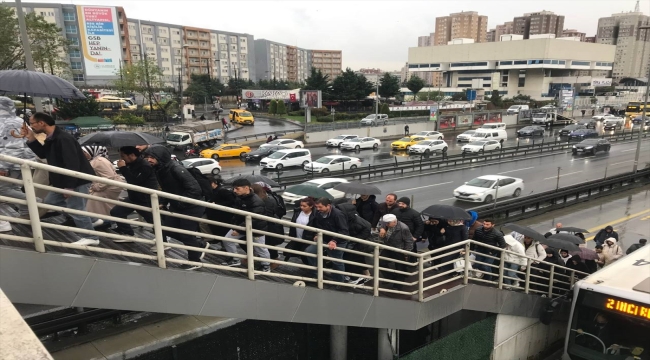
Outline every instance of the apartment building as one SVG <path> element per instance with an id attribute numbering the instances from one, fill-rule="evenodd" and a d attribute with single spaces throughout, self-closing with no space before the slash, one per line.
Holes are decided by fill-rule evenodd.
<path id="1" fill-rule="evenodd" d="M 523 35 L 525 39 L 529 39 L 531 35 L 551 34 L 555 34 L 555 37 L 562 37 L 562 33 L 564 28 L 564 16 L 556 14 L 550 11 L 539 11 L 541 12 L 526 13 L 522 16 L 514 18 L 513 25 L 512 34 Z"/>
<path id="2" fill-rule="evenodd" d="M 310 50 L 284 44 L 264 39 L 259 39 L 254 41 L 256 55 L 255 60 L 256 71 L 260 80 L 270 80 L 274 79 L 298 82 L 303 81 L 308 78 L 311 70 L 310 57 Z"/>
<path id="3" fill-rule="evenodd" d="M 321 70 L 322 74 L 329 75 L 330 79 L 334 79 L 340 75 L 342 71 L 342 50 L 311 50 L 311 66 L 316 69 Z"/>
<path id="4" fill-rule="evenodd" d="M 626 77 L 647 77 L 650 65 L 650 30 L 638 29 L 642 26 L 650 26 L 650 17 L 640 12 L 617 13 L 609 17 L 600 18 L 598 22 L 598 28 L 596 38 L 597 44 L 603 44 L 616 45 L 616 53 L 612 75 L 613 79 L 616 81 Z"/>
<path id="5" fill-rule="evenodd" d="M 451 40 L 459 38 L 467 38 L 472 39 L 476 42 L 487 42 L 487 16 L 480 15 L 476 12 L 463 12 L 459 13 L 453 13 L 448 16 L 436 17 L 434 43 L 431 45 L 445 45 Z"/>
<path id="6" fill-rule="evenodd" d="M 429 46 L 434 46 L 435 42 L 435 33 L 430 33 L 429 35 L 421 36 L 418 37 L 418 47 Z"/>
<path id="7" fill-rule="evenodd" d="M 490 42 L 501 41 L 501 35 L 511 34 L 513 33 L 513 29 L 514 23 L 512 22 L 505 22 L 504 24 L 498 25 L 493 29 L 489 31 L 488 32 L 487 38 L 487 42 Z"/>

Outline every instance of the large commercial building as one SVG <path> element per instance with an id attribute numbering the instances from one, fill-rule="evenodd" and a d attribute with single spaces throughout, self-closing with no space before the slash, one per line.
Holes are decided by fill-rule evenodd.
<path id="1" fill-rule="evenodd" d="M 256 56 L 255 61 L 256 71 L 260 80 L 270 80 L 274 79 L 281 80 L 285 80 L 297 82 L 302 81 L 309 77 L 311 66 L 309 50 L 300 48 L 263 39 L 255 40 L 255 50 Z"/>
<path id="2" fill-rule="evenodd" d="M 562 32 L 564 28 L 564 16 L 556 14 L 550 11 L 539 11 L 541 12 L 527 13 L 520 17 L 514 17 L 513 24 L 512 34 L 523 35 L 525 39 L 529 39 L 531 35 L 554 34 L 558 38 L 562 36 Z"/>
<path id="3" fill-rule="evenodd" d="M 504 96 L 513 97 L 519 94 L 527 95 L 534 99 L 545 99 L 554 98 L 560 89 L 590 86 L 592 77 L 600 77 L 605 73 L 612 70 L 616 47 L 611 45 L 594 44 L 564 39 L 542 38 L 540 39 L 505 41 L 486 43 L 475 43 L 445 46 L 443 51 L 436 47 L 415 47 L 409 48 L 408 62 L 409 74 L 417 74 L 421 72 L 438 72 L 443 79 L 442 91 L 450 94 L 460 92 L 469 88 L 482 88 L 488 91 L 497 90 Z"/>
<path id="4" fill-rule="evenodd" d="M 338 50 L 311 50 L 311 66 L 316 69 L 321 71 L 324 75 L 328 75 L 330 79 L 334 79 L 340 75 L 342 71 L 342 51 Z"/>
<path id="5" fill-rule="evenodd" d="M 487 34 L 487 16 L 480 15 L 476 12 L 471 11 L 469 12 L 453 13 L 448 16 L 440 17 L 436 17 L 435 30 L 435 36 L 433 45 L 445 45 L 453 39 L 464 38 L 472 39 L 476 42 L 486 42 Z"/>
<path id="6" fill-rule="evenodd" d="M 596 40 L 597 43 L 601 44 L 616 45 L 616 57 L 612 77 L 616 80 L 628 77 L 647 77 L 650 64 L 650 30 L 638 29 L 642 26 L 650 26 L 650 16 L 647 16 L 640 12 L 623 13 L 613 14 L 612 16 L 599 19 Z"/>

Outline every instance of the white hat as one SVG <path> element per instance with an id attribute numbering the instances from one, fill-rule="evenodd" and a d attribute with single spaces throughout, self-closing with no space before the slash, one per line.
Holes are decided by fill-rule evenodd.
<path id="1" fill-rule="evenodd" d="M 397 220 L 397 217 L 393 214 L 387 214 L 382 217 L 382 221 L 386 223 L 390 223 Z"/>

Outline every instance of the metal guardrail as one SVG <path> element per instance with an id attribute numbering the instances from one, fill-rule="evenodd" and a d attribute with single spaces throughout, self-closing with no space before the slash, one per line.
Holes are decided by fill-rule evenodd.
<path id="1" fill-rule="evenodd" d="M 387 293 L 415 296 L 421 302 L 433 294 L 434 289 L 453 282 L 467 284 L 472 281 L 494 285 L 501 289 L 512 281 L 511 287 L 529 293 L 545 294 L 549 296 L 559 295 L 567 291 L 581 273 L 558 265 L 548 264 L 548 269 L 538 268 L 531 272 L 538 260 L 471 240 L 466 240 L 424 253 L 417 253 L 385 245 L 380 241 L 364 240 L 325 230 L 310 227 L 159 191 L 141 187 L 0 154 L 0 161 L 20 165 L 22 179 L 0 177 L 0 181 L 24 187 L 26 200 L 0 195 L 0 202 L 27 206 L 31 220 L 1 215 L 0 219 L 32 228 L 32 236 L 23 236 L 0 232 L 0 239 L 33 244 L 35 250 L 42 253 L 47 252 L 46 245 L 61 251 L 85 251 L 119 256 L 129 259 L 116 261 L 153 261 L 161 268 L 166 268 L 171 264 L 182 264 L 246 274 L 249 280 L 269 278 L 280 278 L 311 283 L 321 290 L 327 285 L 364 290 L 375 296 Z M 151 207 L 141 206 L 35 183 L 32 176 L 33 168 L 136 191 L 150 196 Z M 153 218 L 152 224 L 41 203 L 36 200 L 35 188 L 150 212 Z M 43 209 L 125 223 L 153 230 L 154 239 L 130 236 L 66 226 L 40 221 L 38 210 Z M 245 227 L 159 209 L 159 198 L 164 198 L 223 211 L 245 217 Z M 156 252 L 136 252 L 126 244 L 119 250 L 71 243 L 73 236 L 68 235 L 63 239 L 44 239 L 44 228 L 66 231 L 81 235 L 100 235 L 104 240 L 127 239 L 133 242 L 155 246 Z M 245 254 L 195 247 L 172 242 L 163 243 L 163 231 L 211 240 L 222 240 L 242 245 L 246 250 Z M 242 240 L 165 226 L 167 216 L 231 228 L 244 235 Z M 229 267 L 225 265 L 177 259 L 166 255 L 164 246 L 224 257 L 248 260 L 244 268 Z M 253 219 L 258 219 L 288 227 L 308 230 L 316 234 L 313 239 L 307 240 L 253 229 Z M 286 240 L 313 246 L 315 253 L 258 243 L 253 240 L 261 235 L 278 237 Z M 323 240 L 332 237 L 366 247 L 366 251 L 351 250 L 349 246 L 336 248 L 345 256 L 341 259 L 324 254 L 328 244 Z M 270 249 L 294 256 L 314 259 L 312 265 L 256 256 L 255 250 Z M 256 270 L 255 266 L 269 263 L 306 270 L 311 274 L 299 275 Z M 360 285 L 326 279 L 329 274 L 364 278 L 371 282 Z M 482 254 L 490 263 L 481 262 L 471 258 L 470 253 L 474 244 L 489 249 L 494 255 Z M 506 254 L 515 255 L 519 262 L 526 263 L 526 268 L 509 269 L 506 264 Z M 369 275 L 346 271 L 345 265 L 354 265 L 368 271 Z M 329 269 L 324 265 L 328 261 L 342 265 L 342 270 Z M 404 256 L 404 260 L 389 257 L 386 250 Z M 356 261 L 345 257 L 346 254 L 358 255 L 364 260 Z M 460 260 L 465 260 L 462 265 L 453 265 Z M 478 274 L 489 275 L 484 278 Z"/>
<path id="2" fill-rule="evenodd" d="M 590 181 L 579 185 L 575 185 L 528 196 L 521 198 L 502 201 L 495 207 L 491 204 L 470 209 L 477 212 L 481 218 L 491 217 L 497 219 L 501 224 L 504 220 L 513 221 L 530 217 L 569 206 L 596 198 L 612 194 L 650 183 L 650 167 L 634 173 L 627 173 L 607 178 Z"/>
<path id="3" fill-rule="evenodd" d="M 235 137 L 227 136 L 227 141 L 230 143 L 235 143 L 239 141 L 246 141 L 254 139 L 265 139 L 269 136 L 281 135 L 285 135 L 291 133 L 303 132 L 303 129 L 288 129 L 286 130 L 279 130 L 271 132 L 261 133 L 256 134 L 246 135 Z"/>
<path id="4" fill-rule="evenodd" d="M 577 142 L 559 141 L 550 142 L 542 140 L 541 142 L 524 145 L 517 144 L 517 146 L 502 148 L 498 151 L 475 153 L 466 153 L 451 155 L 443 155 L 442 158 L 427 157 L 423 155 L 417 160 L 398 161 L 396 156 L 394 163 L 388 163 L 374 165 L 370 164 L 366 167 L 353 169 L 344 169 L 337 171 L 331 171 L 326 173 L 306 172 L 300 175 L 288 176 L 283 176 L 281 171 L 271 178 L 283 186 L 298 184 L 315 178 L 334 177 L 346 177 L 360 180 L 367 178 L 382 177 L 386 174 L 395 175 L 402 175 L 406 172 L 410 172 L 453 167 L 460 165 L 482 163 L 494 160 L 521 158 L 532 154 L 547 153 L 551 155 L 571 148 Z M 625 141 L 636 140 L 638 133 L 622 133 L 601 137 L 615 143 Z M 641 135 L 644 139 L 648 138 L 649 132 L 645 132 Z"/>
<path id="5" fill-rule="evenodd" d="M 376 122 L 376 125 L 360 125 L 361 120 L 355 121 L 326 122 L 315 124 L 307 124 L 306 128 L 307 132 L 312 132 L 329 131 L 347 129 L 363 129 L 371 126 L 375 127 L 392 125 L 407 124 L 429 122 L 430 120 L 428 116 L 420 116 L 417 117 L 390 118 L 386 120 L 381 120 Z"/>

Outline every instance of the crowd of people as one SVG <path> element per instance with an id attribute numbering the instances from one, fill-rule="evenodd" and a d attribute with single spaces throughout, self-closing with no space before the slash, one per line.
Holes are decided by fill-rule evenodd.
<path id="1" fill-rule="evenodd" d="M 382 272 L 381 277 L 387 280 L 382 286 L 400 290 L 405 277 L 401 272 L 410 272 L 416 259 L 412 254 L 424 249 L 435 250 L 472 239 L 478 243 L 470 249 L 474 258 L 472 275 L 479 279 L 496 280 L 496 265 L 502 248 L 512 252 L 505 255 L 505 286 L 519 289 L 521 274 L 528 265 L 527 256 L 536 259 L 531 265 L 530 274 L 544 277 L 552 265 L 559 265 L 588 274 L 625 256 L 618 242 L 618 234 L 609 226 L 598 232 L 595 237 L 597 255 L 592 258 L 584 258 L 585 246 L 578 252 L 550 248 L 529 237 L 516 233 L 503 235 L 493 218 L 479 219 L 477 212 L 469 211 L 470 220 L 448 219 L 424 216 L 410 206 L 410 199 L 391 193 L 379 204 L 375 195 L 362 195 L 355 199 L 335 201 L 324 198 L 299 200 L 290 221 L 301 226 L 307 226 L 343 236 L 325 235 L 321 239 L 331 272 L 332 281 L 362 284 L 371 279 L 369 257 L 340 250 L 351 249 L 361 253 L 372 253 L 374 246 L 348 240 L 345 236 L 384 244 L 390 248 L 382 250 L 380 266 L 394 270 Z M 66 191 L 36 194 L 44 203 L 125 219 L 135 211 L 131 207 L 77 197 L 75 193 L 88 194 L 117 201 L 123 188 L 117 185 L 121 182 L 196 200 L 190 203 L 162 197 L 158 200 L 160 208 L 185 217 L 165 216 L 161 220 L 165 227 L 194 232 L 201 232 L 226 238 L 220 242 L 223 250 L 234 255 L 223 261 L 222 265 L 229 266 L 247 265 L 236 254 L 247 249 L 238 242 L 228 241 L 245 239 L 246 217 L 204 206 L 204 201 L 254 214 L 280 219 L 287 215 L 287 209 L 282 199 L 265 183 L 252 183 L 244 178 L 236 179 L 228 189 L 219 177 L 206 177 L 188 169 L 172 159 L 170 150 L 163 146 L 124 146 L 119 149 L 118 174 L 108 158 L 106 148 L 99 146 L 80 146 L 73 136 L 57 128 L 49 115 L 35 112 L 29 120 L 29 126 L 23 126 L 22 121 L 3 121 L 3 125 L 21 129 L 19 135 L 1 143 L 3 153 L 30 160 L 37 159 L 50 165 L 115 181 L 115 185 L 93 182 L 76 177 L 53 173 L 41 182 Z M 70 213 L 65 224 L 82 229 L 111 231 L 127 236 L 111 241 L 127 243 L 135 233 L 129 224 L 120 222 L 114 223 L 85 215 Z M 260 271 L 269 272 L 293 258 L 311 266 L 317 266 L 317 257 L 301 255 L 286 251 L 281 256 L 278 251 L 261 246 L 254 246 L 255 257 L 269 260 L 256 263 Z M 253 243 L 277 246 L 284 243 L 285 228 L 277 223 L 252 217 Z M 163 231 L 163 241 L 173 238 L 198 250 L 188 252 L 188 260 L 200 264 L 213 238 L 190 235 L 185 232 Z M 289 227 L 289 236 L 306 241 L 289 241 L 284 249 L 317 255 L 318 233 L 299 227 Z M 452 270 L 465 257 L 460 246 L 430 262 L 440 272 Z M 123 203 L 151 207 L 152 201 L 150 195 L 128 189 Z M 25 193 L 10 183 L 0 182 L 0 195 L 25 199 Z M 101 242 L 96 235 L 86 234 L 74 244 L 96 246 Z M 12 164 L 0 164 L 2 175 L 20 177 L 20 171 Z M 11 106 L 0 96 L 0 115 L 10 120 Z M 153 223 L 152 212 L 137 210 L 144 221 Z M 21 218 L 30 218 L 26 206 L 18 205 Z M 638 244 L 629 247 L 628 253 L 646 244 L 646 239 L 641 239 Z M 203 218 L 220 223 L 216 225 L 196 221 L 191 218 Z M 562 223 L 545 235 L 562 232 Z M 184 264 L 182 269 L 193 270 L 201 266 Z M 548 283 L 532 287 L 544 292 Z M 347 277 L 340 272 L 359 274 L 356 278 Z M 0 231 L 7 231 L 5 224 L 0 224 Z M 263 236 L 259 231 L 277 235 Z M 340 259 L 358 264 L 343 263 Z M 163 250 L 170 249 L 165 242 Z"/>

